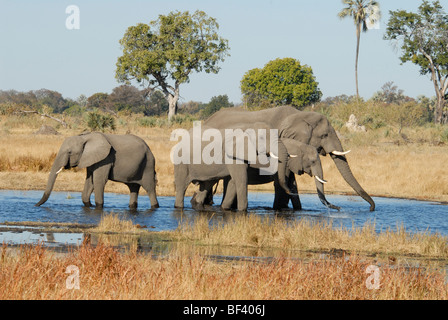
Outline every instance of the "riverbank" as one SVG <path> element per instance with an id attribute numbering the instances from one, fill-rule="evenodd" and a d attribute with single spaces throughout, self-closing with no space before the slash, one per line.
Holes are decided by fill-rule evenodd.
<path id="1" fill-rule="evenodd" d="M 342 138 L 343 147 L 352 150 L 347 156 L 351 169 L 363 188 L 372 196 L 407 198 L 448 202 L 448 148 L 445 144 L 438 145 L 423 143 L 400 143 L 396 141 L 384 139 L 362 143 L 362 136 Z M 0 135 L 0 189 L 27 190 L 44 190 L 53 160 L 65 137 L 77 134 L 76 130 L 61 130 L 61 135 L 34 135 L 32 129 L 22 128 L 18 130 L 11 130 L 6 134 Z M 170 141 L 171 128 L 148 128 L 136 127 L 132 132 L 145 140 L 156 157 L 156 168 L 158 179 L 157 193 L 162 196 L 174 196 L 174 169 L 169 156 L 171 148 L 177 143 Z M 353 191 L 344 180 L 329 157 L 321 157 L 325 178 L 328 182 L 325 187 L 327 194 L 353 194 Z M 63 170 L 59 176 L 54 187 L 55 191 L 82 191 L 85 177 L 84 170 Z M 299 193 L 316 193 L 312 177 L 303 175 L 297 177 Z M 120 183 L 108 182 L 105 192 L 128 193 L 128 188 Z M 273 192 L 272 184 L 250 186 L 250 191 Z M 191 185 L 187 193 L 191 195 L 196 188 Z M 218 193 L 223 188 L 219 186 Z"/>

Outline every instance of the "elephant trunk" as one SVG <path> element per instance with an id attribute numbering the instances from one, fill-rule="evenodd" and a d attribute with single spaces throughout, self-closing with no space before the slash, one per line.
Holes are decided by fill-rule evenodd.
<path id="1" fill-rule="evenodd" d="M 278 141 L 278 181 L 280 186 L 284 189 L 286 193 L 290 195 L 292 194 L 290 188 L 289 190 L 288 184 L 286 180 L 287 176 L 286 175 L 287 169 L 288 153 L 286 148 L 282 142 Z"/>
<path id="2" fill-rule="evenodd" d="M 315 180 L 316 188 L 318 196 L 321 202 L 328 208 L 335 209 L 339 211 L 340 207 L 334 205 L 327 201 L 324 191 L 324 183 L 327 183 L 326 182 L 323 178 L 323 172 L 322 167 L 319 160 L 319 164 L 311 168 L 312 172 L 313 177 L 314 176 Z"/>
<path id="3" fill-rule="evenodd" d="M 365 191 L 360 185 L 354 176 L 349 166 L 345 156 L 340 156 L 332 154 L 332 158 L 335 162 L 336 166 L 344 179 L 353 189 L 359 195 L 366 201 L 370 204 L 370 211 L 375 211 L 375 204 L 373 200 Z"/>
<path id="4" fill-rule="evenodd" d="M 55 181 L 57 176 L 60 172 L 66 165 L 68 161 L 68 157 L 64 157 L 59 154 L 58 154 L 52 166 L 47 183 L 46 188 L 42 197 L 38 203 L 37 202 L 35 206 L 39 206 L 46 202 L 48 199 L 54 186 Z"/>

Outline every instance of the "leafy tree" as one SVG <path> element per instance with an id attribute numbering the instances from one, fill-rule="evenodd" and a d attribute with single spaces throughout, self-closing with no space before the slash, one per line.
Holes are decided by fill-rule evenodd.
<path id="1" fill-rule="evenodd" d="M 116 77 L 118 81 L 128 83 L 133 80 L 152 89 L 160 88 L 169 104 L 169 119 L 177 113 L 177 104 L 179 97 L 181 84 L 189 82 L 191 71 L 211 73 L 216 73 L 220 70 L 218 63 L 224 59 L 229 49 L 227 40 L 218 36 L 219 25 L 214 18 L 208 16 L 200 10 L 193 13 L 176 11 L 165 15 L 159 15 L 159 19 L 148 24 L 141 23 L 128 28 L 124 36 L 120 41 L 123 51 L 123 55 L 119 57 L 117 62 Z"/>
<path id="2" fill-rule="evenodd" d="M 357 44 L 356 47 L 355 70 L 356 90 L 356 95 L 359 100 L 358 77 L 358 63 L 359 51 L 361 32 L 367 32 L 368 28 L 368 24 L 373 24 L 380 20 L 381 14 L 379 8 L 379 4 L 377 1 L 369 0 L 343 0 L 342 2 L 347 6 L 338 13 L 339 18 L 343 19 L 347 17 L 353 18 L 355 24 Z"/>
<path id="3" fill-rule="evenodd" d="M 163 94 L 160 90 L 153 90 L 149 95 L 149 97 L 144 112 L 143 112 L 145 116 L 153 116 L 165 114 L 168 112 L 169 106 L 168 102 Z"/>
<path id="4" fill-rule="evenodd" d="M 380 91 L 376 92 L 372 98 L 373 101 L 386 103 L 387 104 L 393 104 L 391 103 L 400 104 L 405 102 L 409 102 L 415 100 L 410 97 L 403 95 L 404 91 L 396 86 L 393 81 L 388 81 L 390 82 L 387 82 L 382 86 Z"/>
<path id="5" fill-rule="evenodd" d="M 301 65 L 299 60 L 291 58 L 280 58 L 269 62 L 261 69 L 256 68 L 248 71 L 243 77 L 241 81 L 241 90 L 245 100 L 248 105 L 253 105 L 264 101 L 268 101 L 277 105 L 288 104 L 298 107 L 304 106 L 311 103 L 319 101 L 322 95 L 312 71 L 312 68 L 306 65 Z"/>
<path id="6" fill-rule="evenodd" d="M 201 111 L 201 116 L 202 118 L 206 118 L 210 116 L 214 113 L 218 111 L 222 108 L 226 108 L 234 106 L 233 105 L 233 104 L 229 102 L 229 99 L 227 95 L 218 95 L 220 96 L 216 96 L 212 97 L 209 103 L 205 105 L 205 106 Z"/>
<path id="7" fill-rule="evenodd" d="M 145 100 L 144 94 L 139 90 L 135 87 L 130 85 L 120 85 L 122 86 L 115 87 L 112 92 L 108 97 L 108 105 L 110 109 L 114 111 L 114 113 L 124 110 L 129 110 L 135 113 L 141 112 L 144 110 Z"/>
<path id="8" fill-rule="evenodd" d="M 109 95 L 106 93 L 99 92 L 92 95 L 87 99 L 87 108 L 91 108 L 104 109 L 108 103 L 108 99 Z"/>
<path id="9" fill-rule="evenodd" d="M 437 104 L 434 111 L 434 119 L 435 123 L 447 122 L 448 118 L 447 111 L 444 109 L 446 105 L 448 85 L 448 16 L 444 11 L 439 1 L 429 2 L 424 0 L 418 8 L 418 13 L 409 12 L 402 10 L 390 11 L 391 16 L 388 23 L 384 39 L 393 41 L 400 44 L 401 54 L 400 59 L 402 63 L 411 62 L 419 66 L 421 75 L 430 74 L 433 83 L 437 98 Z"/>

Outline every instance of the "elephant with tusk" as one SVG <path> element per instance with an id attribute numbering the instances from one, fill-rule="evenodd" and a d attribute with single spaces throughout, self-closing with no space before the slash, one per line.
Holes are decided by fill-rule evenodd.
<path id="1" fill-rule="evenodd" d="M 373 200 L 361 186 L 353 174 L 348 163 L 346 156 L 348 151 L 344 151 L 341 143 L 337 135 L 335 130 L 325 116 L 316 112 L 304 112 L 290 106 L 282 106 L 273 108 L 256 111 L 250 111 L 240 108 L 224 108 L 214 114 L 204 122 L 205 125 L 217 128 L 225 128 L 239 122 L 247 122 L 252 123 L 263 121 L 272 128 L 278 129 L 280 138 L 290 138 L 303 143 L 314 147 L 323 156 L 330 155 L 340 173 L 344 179 L 358 195 L 360 195 L 370 206 L 370 211 L 375 211 L 375 203 Z M 294 209 L 301 209 L 299 197 L 294 195 L 289 195 L 281 188 L 276 187 L 275 194 L 275 202 L 274 206 L 281 207 L 287 207 L 290 199 L 293 203 Z M 297 193 L 295 185 L 295 178 L 291 178 L 288 183 L 293 189 Z"/>
<path id="2" fill-rule="evenodd" d="M 286 169 L 283 173 L 284 177 L 288 177 L 292 174 L 300 175 L 305 173 L 314 178 L 319 199 L 326 207 L 331 209 L 340 210 L 340 207 L 334 205 L 327 201 L 324 192 L 324 184 L 328 183 L 323 178 L 323 170 L 317 150 L 313 147 L 296 141 L 292 139 L 281 139 L 282 144 L 286 147 L 288 154 Z M 260 175 L 260 169 L 253 167 L 248 167 L 248 185 L 263 184 L 278 180 L 282 170 L 279 169 L 275 174 L 269 175 Z M 225 210 L 237 207 L 237 200 L 234 180 L 230 179 L 226 188 L 221 206 Z M 207 188 L 200 187 L 200 191 L 195 194 L 191 202 L 194 208 L 202 209 L 207 195 Z"/>
<path id="3" fill-rule="evenodd" d="M 131 195 L 129 205 L 130 209 L 136 209 L 139 190 L 142 186 L 148 193 L 152 208 L 159 207 L 156 192 L 156 184 L 155 159 L 148 145 L 140 138 L 131 134 L 121 135 L 105 134 L 97 132 L 93 132 L 66 138 L 62 144 L 52 166 L 44 194 L 36 206 L 40 206 L 48 200 L 58 175 L 63 169 L 78 168 L 86 168 L 87 174 L 82 195 L 82 200 L 85 206 L 91 206 L 90 200 L 91 194 L 95 192 L 95 203 L 97 208 L 102 208 L 104 201 L 104 189 L 108 180 L 125 183 L 129 187 Z"/>

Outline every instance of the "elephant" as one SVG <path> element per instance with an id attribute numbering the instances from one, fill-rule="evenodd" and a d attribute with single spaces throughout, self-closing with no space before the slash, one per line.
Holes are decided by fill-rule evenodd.
<path id="1" fill-rule="evenodd" d="M 64 169 L 76 168 L 87 168 L 87 173 L 82 198 L 83 204 L 88 207 L 92 206 L 90 201 L 91 193 L 95 192 L 95 206 L 99 209 L 103 208 L 104 202 L 104 189 L 108 180 L 125 183 L 130 189 L 130 200 L 129 205 L 130 209 L 136 209 L 140 187 L 144 188 L 149 196 L 152 209 L 159 207 L 156 192 L 157 179 L 155 169 L 155 159 L 150 149 L 143 139 L 131 134 L 120 135 L 91 132 L 69 137 L 64 140 L 57 154 L 51 169 L 45 191 L 41 199 L 35 206 L 40 206 L 48 200 L 58 174 Z"/>
<path id="2" fill-rule="evenodd" d="M 208 188 L 213 186 L 214 182 L 224 178 L 230 177 L 234 180 L 236 193 L 238 201 L 238 211 L 246 211 L 248 206 L 247 197 L 247 166 L 268 170 L 272 163 L 277 165 L 279 171 L 285 172 L 288 154 L 286 148 L 278 139 L 278 131 L 271 135 L 270 128 L 260 121 L 248 127 L 239 124 L 228 127 L 234 135 L 229 135 L 226 131 L 208 127 L 200 129 L 200 134 L 203 138 L 207 133 L 214 132 L 215 136 L 214 141 L 217 141 L 217 147 L 213 149 L 214 162 L 201 158 L 199 162 L 194 160 L 197 155 L 204 155 L 212 143 L 206 145 L 203 139 L 195 139 L 194 128 L 185 134 L 182 140 L 188 139 L 189 143 L 183 147 L 179 144 L 172 149 L 171 159 L 174 164 L 174 173 L 176 193 L 175 208 L 184 208 L 184 198 L 186 190 L 190 183 L 199 184 Z M 180 154 L 188 151 L 189 157 L 180 162 L 173 159 L 173 154 Z M 290 193 L 284 177 L 279 179 L 279 184 L 286 192 Z M 278 150 L 271 150 L 271 146 L 275 146 Z M 256 158 L 251 158 L 254 154 L 249 151 L 254 151 Z M 248 134 L 248 129 L 254 134 Z M 217 137 L 221 137 L 220 144 Z"/>
<path id="3" fill-rule="evenodd" d="M 287 178 L 291 173 L 300 175 L 306 173 L 315 179 L 317 192 L 320 200 L 327 208 L 340 210 L 340 207 L 333 205 L 326 200 L 324 193 L 324 184 L 328 182 L 323 179 L 323 171 L 319 155 L 314 147 L 302 143 L 292 139 L 285 138 L 280 140 L 288 151 L 288 157 L 285 175 Z M 271 175 L 260 175 L 260 169 L 248 166 L 248 185 L 269 183 L 278 179 L 279 171 Z M 235 183 L 233 179 L 230 179 L 221 206 L 225 210 L 235 207 L 236 194 Z M 206 198 L 210 181 L 203 186 L 201 185 L 199 192 L 194 195 L 191 202 L 194 208 L 202 209 Z M 213 184 L 215 181 L 211 181 Z"/>
<path id="4" fill-rule="evenodd" d="M 229 209 L 235 195 L 237 199 L 237 210 L 242 211 L 247 210 L 247 184 L 265 183 L 276 180 L 279 186 L 284 189 L 287 194 L 292 194 L 285 180 L 291 168 L 296 173 L 303 173 L 303 167 L 317 178 L 316 184 L 318 188 L 319 197 L 324 204 L 330 207 L 337 208 L 329 203 L 325 198 L 323 191 L 323 175 L 319 157 L 315 148 L 300 143 L 291 139 L 279 140 L 277 130 L 266 135 L 260 134 L 270 129 L 266 124 L 259 122 L 254 124 L 235 124 L 228 129 L 241 130 L 234 141 L 232 136 L 230 140 L 230 153 L 234 158 L 237 154 L 238 144 L 247 137 L 248 143 L 243 155 L 243 163 L 238 164 L 233 161 L 229 163 L 224 162 L 209 164 L 202 162 L 194 164 L 190 153 L 190 162 L 175 164 L 174 169 L 175 176 L 176 196 L 175 208 L 183 208 L 183 202 L 186 189 L 191 182 L 199 184 L 200 191 L 192 199 L 193 206 L 200 209 L 204 202 L 208 192 L 219 179 L 232 179 L 232 196 L 229 201 L 222 203 L 223 209 Z M 250 161 L 249 144 L 258 155 L 257 161 Z M 266 166 L 268 157 L 270 156 L 269 167 L 273 158 L 277 166 L 267 172 Z M 221 144 L 222 152 L 221 157 L 229 156 L 229 150 Z M 222 130 L 217 133 L 226 136 L 226 147 L 229 140 L 226 131 Z M 251 129 L 258 134 L 251 136 L 246 134 Z M 202 154 L 206 147 L 202 143 L 199 150 Z M 189 137 L 193 136 L 190 129 Z M 291 166 L 287 168 L 288 162 Z"/>
<path id="5" fill-rule="evenodd" d="M 204 122 L 205 125 L 220 129 L 224 129 L 230 126 L 234 123 L 245 122 L 253 123 L 263 121 L 272 128 L 278 129 L 280 138 L 290 138 L 312 146 L 317 149 L 318 153 L 323 156 L 330 155 L 340 173 L 346 182 L 351 186 L 354 191 L 370 204 L 370 211 L 375 211 L 375 202 L 360 185 L 351 170 L 347 160 L 346 155 L 349 151 L 344 151 L 341 143 L 337 135 L 335 130 L 325 116 L 316 112 L 308 112 L 300 111 L 293 107 L 289 106 L 280 106 L 278 107 L 256 111 L 250 111 L 240 108 L 224 108 L 215 113 Z M 293 196 L 289 195 L 280 188 L 276 187 L 276 201 L 278 201 L 280 207 L 287 207 L 290 197 L 293 202 L 294 209 L 301 209 L 300 201 L 294 193 L 296 190 L 295 179 L 288 181 L 288 185 L 293 185 Z"/>

